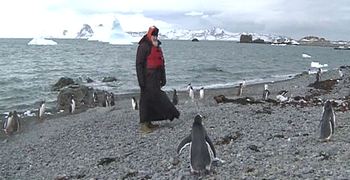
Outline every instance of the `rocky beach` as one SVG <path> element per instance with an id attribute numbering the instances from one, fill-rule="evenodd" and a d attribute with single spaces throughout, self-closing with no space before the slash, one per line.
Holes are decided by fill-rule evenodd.
<path id="1" fill-rule="evenodd" d="M 181 114 L 179 120 L 155 122 L 161 126 L 152 133 L 146 134 L 140 132 L 138 111 L 131 109 L 131 97 L 139 94 L 130 94 L 116 97 L 116 106 L 90 108 L 80 113 L 70 114 L 64 113 L 46 117 L 43 122 L 27 121 L 21 131 L 10 136 L 6 136 L 1 131 L 0 142 L 0 179 L 185 179 L 348 179 L 350 175 L 350 142 L 349 138 L 350 128 L 349 98 L 350 92 L 350 67 L 343 67 L 345 77 L 336 81 L 339 77 L 337 70 L 331 70 L 322 74 L 321 81 L 333 79 L 334 85 L 328 89 L 317 89 L 321 86 L 308 87 L 315 82 L 315 75 L 303 74 L 289 80 L 268 83 L 271 94 L 270 99 L 276 99 L 277 92 L 287 89 L 289 98 L 300 97 L 306 98 L 305 102 L 295 100 L 287 103 L 261 101 L 264 84 L 247 84 L 241 97 L 236 96 L 238 88 L 210 89 L 205 90 L 205 99 L 199 100 L 197 91 L 195 104 L 189 98 L 187 92 L 179 92 L 179 103 L 177 107 Z M 225 161 L 212 164 L 211 173 L 199 177 L 190 173 L 189 162 L 189 148 L 185 149 L 178 157 L 176 149 L 181 140 L 190 133 L 194 117 L 199 113 L 204 116 L 203 124 L 214 144 L 218 158 Z M 329 142 L 321 142 L 318 138 L 320 134 L 319 124 L 323 109 L 323 104 L 326 99 L 336 100 L 334 104 L 336 124 L 334 133 Z M 233 102 L 219 103 L 213 98 L 219 95 L 223 95 L 229 99 L 251 97 L 260 103 L 237 103 Z M 172 92 L 168 92 L 168 96 L 172 97 Z"/>

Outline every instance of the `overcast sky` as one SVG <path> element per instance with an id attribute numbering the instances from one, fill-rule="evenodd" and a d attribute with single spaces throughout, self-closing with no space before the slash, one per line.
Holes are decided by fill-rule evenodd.
<path id="1" fill-rule="evenodd" d="M 332 40 L 350 40 L 350 0 L 337 0 L 333 1 L 325 0 L 170 0 L 58 0 L 2 0 L 0 6 L 0 37 L 34 37 L 44 35 L 50 35 L 61 34 L 64 29 L 71 30 L 79 30 L 85 22 L 92 26 L 100 24 L 111 24 L 114 18 L 118 19 L 124 31 L 146 31 L 150 25 L 155 25 L 159 27 L 161 31 L 171 29 L 191 29 L 195 30 L 215 27 L 219 27 L 231 32 L 246 32 L 265 33 L 279 35 L 285 35 L 297 39 L 310 35 L 320 36 Z"/>

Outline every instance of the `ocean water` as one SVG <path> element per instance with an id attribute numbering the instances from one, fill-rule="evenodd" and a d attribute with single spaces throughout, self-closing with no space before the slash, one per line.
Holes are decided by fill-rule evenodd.
<path id="1" fill-rule="evenodd" d="M 22 111 L 37 109 L 38 101 L 47 100 L 49 108 L 54 108 L 58 92 L 51 91 L 51 87 L 61 77 L 69 77 L 85 85 L 87 76 L 94 80 L 89 86 L 114 92 L 116 94 L 122 94 L 139 92 L 135 69 L 135 60 L 137 44 L 129 45 L 112 45 L 105 43 L 83 40 L 54 40 L 59 44 L 54 46 L 31 46 L 26 44 L 32 39 L 0 39 L 0 114 L 13 110 Z M 171 89 L 185 90 L 189 82 L 196 88 L 204 87 L 209 88 L 232 87 L 237 85 L 244 79 L 248 83 L 266 82 L 286 79 L 308 70 L 312 61 L 329 64 L 328 69 L 332 69 L 349 64 L 350 51 L 338 51 L 328 47 L 294 46 L 273 46 L 265 44 L 243 44 L 227 41 L 202 41 L 198 42 L 184 41 L 167 41 L 162 41 L 162 45 L 166 63 L 167 84 L 163 90 L 173 90 Z M 113 76 L 117 78 L 118 82 L 106 83 L 100 82 L 107 76 Z M 308 54 L 312 58 L 303 58 L 301 54 Z"/>

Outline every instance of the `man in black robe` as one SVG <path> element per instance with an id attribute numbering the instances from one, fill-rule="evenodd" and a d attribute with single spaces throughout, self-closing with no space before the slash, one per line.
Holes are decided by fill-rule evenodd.
<path id="1" fill-rule="evenodd" d="M 160 89 L 166 84 L 166 76 L 165 72 L 164 59 L 162 51 L 160 47 L 161 42 L 158 39 L 158 34 L 159 30 L 156 26 L 151 26 L 148 31 L 146 35 L 140 40 L 139 45 L 137 50 L 136 61 L 136 67 L 138 82 L 141 90 L 140 99 L 140 106 L 139 110 L 140 116 L 141 131 L 148 133 L 152 131 L 159 126 L 151 123 L 153 121 L 157 121 L 164 120 L 168 119 L 172 121 L 175 118 L 179 118 L 180 114 L 176 108 L 171 102 L 165 92 Z"/>

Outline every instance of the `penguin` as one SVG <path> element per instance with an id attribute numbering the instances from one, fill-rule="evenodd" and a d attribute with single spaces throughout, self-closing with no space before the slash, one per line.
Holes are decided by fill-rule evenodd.
<path id="1" fill-rule="evenodd" d="M 112 95 L 110 93 L 106 92 L 105 94 L 106 100 L 106 106 L 109 107 L 111 106 L 112 99 Z"/>
<path id="2" fill-rule="evenodd" d="M 323 109 L 322 118 L 320 122 L 320 137 L 321 141 L 328 141 L 331 137 L 332 134 L 334 134 L 335 124 L 335 116 L 331 101 L 327 100 L 324 105 Z"/>
<path id="3" fill-rule="evenodd" d="M 110 105 L 113 106 L 115 105 L 115 100 L 114 93 L 112 92 L 110 93 L 111 99 Z"/>
<path id="4" fill-rule="evenodd" d="M 338 70 L 340 78 L 341 80 L 344 76 L 342 69 L 340 69 Z"/>
<path id="5" fill-rule="evenodd" d="M 204 87 L 201 87 L 199 92 L 200 96 L 200 99 L 204 99 Z"/>
<path id="6" fill-rule="evenodd" d="M 107 92 L 104 92 L 103 96 L 102 105 L 103 107 L 107 107 L 108 105 L 107 96 Z"/>
<path id="7" fill-rule="evenodd" d="M 178 103 L 178 97 L 176 89 L 173 89 L 173 97 L 172 101 L 174 105 L 177 105 Z"/>
<path id="8" fill-rule="evenodd" d="M 38 112 L 38 119 L 41 120 L 42 120 L 45 112 L 46 107 L 45 102 L 46 101 L 41 101 L 40 104 Z"/>
<path id="9" fill-rule="evenodd" d="M 194 94 L 194 90 L 192 86 L 190 84 L 189 91 L 189 97 L 190 97 L 192 101 L 194 101 L 194 97 L 195 99 Z"/>
<path id="10" fill-rule="evenodd" d="M 211 164 L 214 158 L 216 158 L 216 152 L 214 146 L 205 129 L 203 125 L 202 124 L 202 116 L 200 115 L 196 115 L 193 122 L 191 134 L 185 138 L 181 141 L 177 148 L 177 154 L 179 155 L 184 148 L 188 145 L 190 145 L 190 165 L 191 173 L 200 173 L 204 171 L 210 171 Z"/>
<path id="11" fill-rule="evenodd" d="M 264 87 L 263 96 L 263 100 L 267 100 L 270 93 L 270 91 L 268 89 L 268 84 L 265 84 Z"/>
<path id="12" fill-rule="evenodd" d="M 96 92 L 93 92 L 93 100 L 94 104 L 98 104 L 98 96 Z"/>
<path id="13" fill-rule="evenodd" d="M 191 90 L 189 89 L 192 87 L 190 82 L 187 86 L 187 90 Z"/>
<path id="14" fill-rule="evenodd" d="M 19 118 L 16 111 L 14 111 L 9 113 L 8 117 L 3 126 L 4 131 L 7 135 L 11 135 L 12 133 L 16 131 L 17 133 L 20 129 L 20 125 Z"/>
<path id="15" fill-rule="evenodd" d="M 138 110 L 138 105 L 135 97 L 132 97 L 132 106 L 133 110 Z"/>
<path id="16" fill-rule="evenodd" d="M 74 99 L 74 95 L 71 95 L 70 100 L 69 112 L 73 114 L 75 112 L 76 104 L 75 100 Z"/>
<path id="17" fill-rule="evenodd" d="M 316 74 L 316 80 L 317 84 L 321 79 L 322 68 L 321 70 L 321 68 L 318 68 L 318 70 Z"/>
<path id="18" fill-rule="evenodd" d="M 286 95 L 288 92 L 287 90 L 281 90 L 276 97 L 276 99 L 280 102 L 285 102 L 289 100 L 288 96 L 287 98 Z"/>
<path id="19" fill-rule="evenodd" d="M 280 95 L 284 96 L 289 92 L 286 90 L 282 90 L 278 92 L 278 95 Z"/>
<path id="20" fill-rule="evenodd" d="M 237 96 L 241 96 L 243 91 L 243 83 L 241 83 L 240 82 L 238 91 Z"/>

